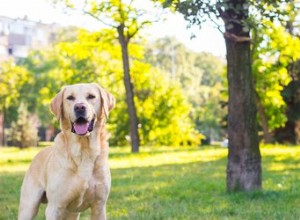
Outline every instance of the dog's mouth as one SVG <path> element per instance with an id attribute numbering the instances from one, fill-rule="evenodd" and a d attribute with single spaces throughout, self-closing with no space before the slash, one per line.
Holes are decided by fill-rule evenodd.
<path id="1" fill-rule="evenodd" d="M 71 131 L 76 134 L 79 135 L 85 135 L 89 132 L 93 131 L 94 125 L 94 119 L 93 119 L 90 121 L 82 117 L 79 117 L 75 122 L 71 123 L 72 126 Z"/>

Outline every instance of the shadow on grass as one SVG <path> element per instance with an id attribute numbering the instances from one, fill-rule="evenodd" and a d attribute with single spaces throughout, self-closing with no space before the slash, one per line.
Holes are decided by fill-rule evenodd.
<path id="1" fill-rule="evenodd" d="M 32 159 L 32 158 L 25 159 L 21 159 L 17 158 L 19 159 L 9 159 L 2 161 L 0 161 L 0 166 L 3 165 L 12 164 L 10 165 L 15 165 L 16 163 L 23 164 L 27 164 L 31 163 Z"/>
<path id="2" fill-rule="evenodd" d="M 130 157 L 134 157 L 137 155 L 141 156 L 146 155 L 156 155 L 164 153 L 169 153 L 184 152 L 182 151 L 189 152 L 199 152 L 197 151 L 220 149 L 220 147 L 218 146 L 213 146 L 205 147 L 207 146 L 195 147 L 191 147 L 187 146 L 189 147 L 149 147 L 141 148 L 139 153 L 132 153 L 130 149 L 131 148 L 125 147 L 127 148 L 121 147 L 111 147 L 110 150 L 109 156 L 111 159 L 116 158 L 121 158 L 129 156 Z"/>
<path id="3" fill-rule="evenodd" d="M 226 193 L 225 173 L 226 167 L 226 157 L 212 162 L 198 162 L 185 164 L 167 165 L 149 167 L 122 169 L 112 169 L 112 189 L 108 204 L 108 210 L 110 219 L 300 219 L 300 210 L 296 207 L 300 202 L 300 188 L 292 186 L 299 185 L 295 178 L 285 179 L 287 187 L 283 188 L 278 188 L 276 184 L 277 178 L 283 175 L 281 171 L 276 171 L 264 170 L 263 176 L 265 188 L 264 190 L 250 193 Z M 285 161 L 287 166 L 294 163 L 295 160 Z M 268 157 L 264 166 L 271 162 Z M 295 172 L 292 168 L 286 171 Z M 299 179 L 299 173 L 296 179 Z"/>

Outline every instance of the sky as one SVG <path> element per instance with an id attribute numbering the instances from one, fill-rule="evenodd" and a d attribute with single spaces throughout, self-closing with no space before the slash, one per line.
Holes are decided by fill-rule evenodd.
<path id="1" fill-rule="evenodd" d="M 169 13 L 164 21 L 155 22 L 147 31 L 146 35 L 148 40 L 152 40 L 167 36 L 174 37 L 181 42 L 188 48 L 196 52 L 200 52 L 205 51 L 221 57 L 225 57 L 225 43 L 222 34 L 210 24 L 204 24 L 201 30 L 197 28 L 190 29 L 186 29 L 187 24 L 180 14 L 173 14 Z M 88 29 L 96 29 L 100 24 L 94 19 L 90 17 L 82 15 L 79 13 L 66 14 L 61 9 L 53 7 L 49 2 L 49 0 L 0 0 L 0 16 L 5 16 L 13 18 L 22 18 L 26 16 L 31 20 L 36 21 L 40 21 L 44 23 L 58 23 L 64 25 L 74 25 L 87 28 Z M 196 38 L 191 39 L 192 31 L 196 36 Z"/>

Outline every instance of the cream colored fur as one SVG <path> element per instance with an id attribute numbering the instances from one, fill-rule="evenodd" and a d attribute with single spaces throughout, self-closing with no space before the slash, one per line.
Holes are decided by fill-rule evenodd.
<path id="1" fill-rule="evenodd" d="M 20 203 L 18 219 L 23 220 L 33 219 L 37 212 L 41 202 L 47 202 L 47 206 L 45 215 L 47 220 L 70 219 L 78 219 L 81 212 L 91 207 L 91 219 L 106 219 L 106 203 L 109 194 L 111 183 L 111 179 L 108 161 L 108 146 L 105 128 L 105 122 L 109 112 L 114 106 L 114 97 L 96 84 L 77 84 L 64 87 L 51 102 L 51 110 L 60 121 L 62 131 L 56 136 L 53 146 L 43 149 L 33 160 L 29 169 L 25 175 L 21 190 Z M 92 131 L 83 136 L 78 135 L 71 132 L 71 122 L 75 121 L 74 106 L 77 103 L 83 103 L 87 108 L 87 116 L 89 120 L 95 119 L 95 124 Z M 75 100 L 69 100 L 68 96 L 73 96 Z M 96 96 L 89 99 L 89 95 Z"/>

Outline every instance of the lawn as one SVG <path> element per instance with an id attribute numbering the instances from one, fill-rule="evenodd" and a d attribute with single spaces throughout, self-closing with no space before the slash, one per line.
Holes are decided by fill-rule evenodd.
<path id="1" fill-rule="evenodd" d="M 159 147 L 142 147 L 140 154 L 131 154 L 128 148 L 111 148 L 110 161 L 112 176 L 112 189 L 107 205 L 108 219 L 148 220 L 146 219 L 217 219 L 281 219 L 300 219 L 300 211 L 299 207 L 300 201 L 300 146 L 295 147 L 281 146 L 261 146 L 263 158 L 263 191 L 248 193 L 226 193 L 225 180 L 226 161 L 227 149 L 218 147 L 183 148 Z M 0 219 L 16 219 L 20 186 L 25 171 L 28 167 L 31 159 L 41 148 L 32 148 L 21 151 L 15 148 L 0 148 Z M 44 206 L 42 206 L 37 219 L 43 219 Z M 85 212 L 80 219 L 88 219 L 89 212 Z"/>

